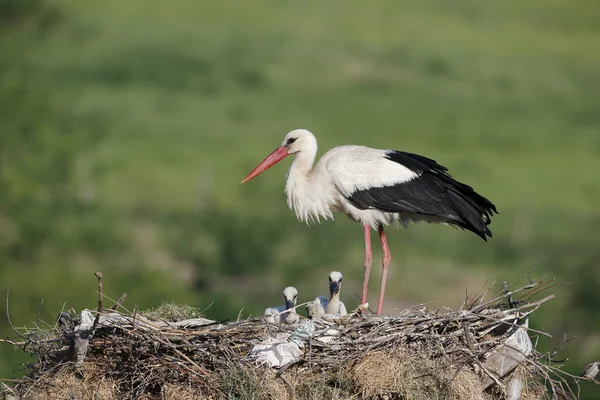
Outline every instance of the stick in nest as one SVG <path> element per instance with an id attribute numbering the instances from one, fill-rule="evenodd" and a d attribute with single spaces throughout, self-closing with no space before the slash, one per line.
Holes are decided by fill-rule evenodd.
<path id="1" fill-rule="evenodd" d="M 9 307 L 9 302 L 10 284 L 7 288 L 6 299 L 6 317 L 9 324 L 12 330 L 20 337 L 28 342 L 30 341 L 30 338 L 20 333 L 14 326 L 10 318 Z"/>
<path id="2" fill-rule="evenodd" d="M 97 310 L 99 313 L 102 312 L 103 308 L 103 290 L 102 273 L 100 272 L 95 272 L 95 274 L 93 274 L 97 277 L 98 285 L 98 289 L 97 294 L 98 292 L 98 301 Z"/>
<path id="3" fill-rule="evenodd" d="M 117 310 L 120 306 L 121 308 L 123 303 L 127 298 L 127 293 L 123 293 L 121 296 L 113 306 L 111 306 L 110 310 Z"/>

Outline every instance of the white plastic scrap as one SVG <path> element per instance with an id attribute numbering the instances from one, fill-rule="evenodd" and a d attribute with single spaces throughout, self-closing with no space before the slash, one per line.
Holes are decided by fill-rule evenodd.
<path id="1" fill-rule="evenodd" d="M 74 329 L 75 332 L 77 332 L 85 330 L 90 330 L 92 327 L 95 319 L 93 315 L 89 310 L 85 309 L 81 312 L 81 322 Z"/>
<path id="2" fill-rule="evenodd" d="M 80 365 L 84 362 L 89 344 L 89 340 L 92 338 L 93 334 L 92 330 L 94 322 L 94 317 L 92 313 L 88 310 L 83 310 L 81 313 L 81 319 L 80 323 L 74 329 L 74 340 L 73 345 L 77 356 L 77 360 L 76 365 Z"/>
<path id="3" fill-rule="evenodd" d="M 314 322 L 309 320 L 310 321 L 307 321 L 303 324 L 298 327 L 291 335 L 291 339 L 293 340 L 302 339 L 307 339 L 313 336 L 315 329 Z"/>
<path id="4" fill-rule="evenodd" d="M 339 331 L 332 329 L 328 329 L 323 335 L 316 339 L 324 343 L 328 343 L 336 339 L 336 338 L 339 334 Z"/>
<path id="5" fill-rule="evenodd" d="M 281 333 L 265 340 L 261 343 L 254 346 L 248 357 L 255 360 L 258 364 L 267 364 L 272 367 L 281 367 L 291 362 L 298 361 L 303 353 L 304 345 L 304 341 L 315 336 L 316 329 L 314 321 L 306 321 L 290 334 L 285 333 Z M 335 339 L 338 334 L 339 336 L 339 331 L 327 328 L 323 335 L 316 339 L 325 343 Z"/>
<path id="6" fill-rule="evenodd" d="M 494 375 L 498 378 L 501 378 L 507 374 L 526 359 L 531 353 L 534 348 L 527 332 L 528 325 L 529 320 L 527 319 L 524 324 L 515 331 L 498 350 L 491 354 L 484 363 L 484 366 Z M 495 383 L 488 375 L 483 375 L 482 382 L 484 389 Z"/>
<path id="7" fill-rule="evenodd" d="M 301 348 L 302 341 L 296 340 L 288 341 L 290 335 L 286 334 L 280 334 L 273 338 L 269 338 L 260 344 L 254 346 L 249 355 L 250 357 L 254 357 L 258 364 L 267 364 L 273 367 L 281 367 L 291 362 L 298 361 L 303 352 Z"/>

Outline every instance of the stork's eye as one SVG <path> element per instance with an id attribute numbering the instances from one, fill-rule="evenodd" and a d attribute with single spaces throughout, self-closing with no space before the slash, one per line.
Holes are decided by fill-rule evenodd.
<path id="1" fill-rule="evenodd" d="M 298 138 L 289 138 L 287 142 L 286 141 L 286 145 L 288 145 L 288 146 L 294 143 L 297 139 Z"/>

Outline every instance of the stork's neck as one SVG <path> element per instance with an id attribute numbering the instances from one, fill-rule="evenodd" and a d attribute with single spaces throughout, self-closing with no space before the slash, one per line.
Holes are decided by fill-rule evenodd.
<path id="1" fill-rule="evenodd" d="M 292 188 L 303 184 L 309 179 L 316 156 L 316 148 L 314 149 L 308 149 L 297 153 L 289 169 L 286 184 L 286 189 L 294 189 Z"/>
<path id="2" fill-rule="evenodd" d="M 332 183 L 328 181 L 329 176 L 322 167 L 322 162 L 320 162 L 313 168 L 317 151 L 317 145 L 316 140 L 312 135 L 306 138 L 301 151 L 297 152 L 294 160 L 289 169 L 286 182 L 286 191 L 289 208 L 294 209 L 296 215 L 299 220 L 307 222 L 319 222 L 320 218 L 329 219 L 333 219 L 333 215 L 332 211 L 336 200 L 335 195 L 332 191 L 333 187 Z"/>
<path id="3" fill-rule="evenodd" d="M 297 153 L 288 171 L 285 190 L 287 197 L 289 207 L 294 209 L 299 219 L 304 220 L 307 218 L 310 212 L 302 202 L 309 187 L 312 177 L 311 173 L 316 156 L 316 145 L 314 149 L 308 149 Z"/>
<path id="4" fill-rule="evenodd" d="M 335 294 L 331 294 L 329 302 L 326 307 L 325 312 L 327 314 L 339 314 L 340 306 L 340 302 L 339 297 L 340 293 L 339 291 Z"/>

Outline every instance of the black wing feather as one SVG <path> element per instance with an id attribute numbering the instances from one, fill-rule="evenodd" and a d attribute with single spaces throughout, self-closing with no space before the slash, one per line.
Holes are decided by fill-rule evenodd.
<path id="1" fill-rule="evenodd" d="M 446 168 L 435 161 L 426 157 L 406 152 L 394 151 L 388 151 L 385 157 L 412 170 L 419 176 L 411 181 L 391 186 L 377 187 L 356 191 L 347 199 L 360 209 L 375 208 L 386 212 L 411 214 L 441 217 L 451 223 L 473 232 L 485 240 L 486 236 L 493 237 L 488 227 L 493 213 L 498 213 L 494 204 L 484 197 L 474 191 L 472 187 L 457 181 L 451 177 Z"/>

